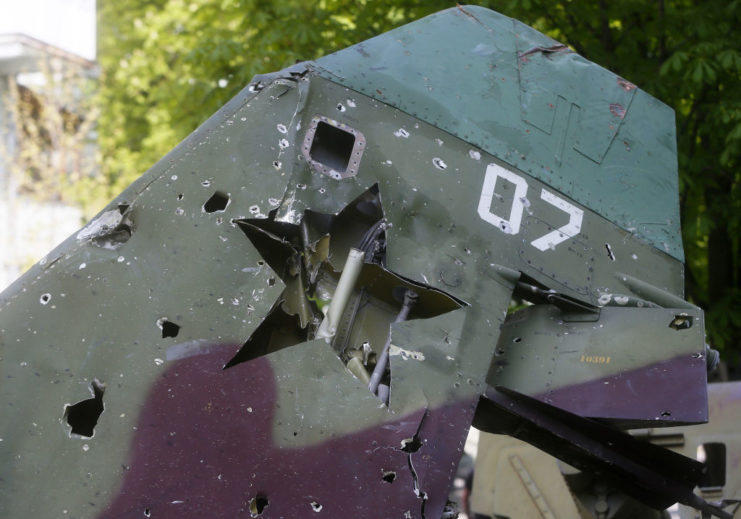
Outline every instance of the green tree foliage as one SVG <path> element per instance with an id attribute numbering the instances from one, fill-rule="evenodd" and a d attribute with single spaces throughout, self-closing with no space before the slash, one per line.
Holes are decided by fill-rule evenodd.
<path id="1" fill-rule="evenodd" d="M 124 2 L 105 0 L 99 4 L 99 58 L 102 69 L 101 99 L 105 107 L 100 124 L 100 144 L 106 155 L 104 171 L 117 190 L 147 169 L 224 103 L 244 87 L 255 74 L 275 71 L 301 60 L 310 60 L 343 48 L 439 9 L 443 3 L 408 2 L 409 6 L 399 7 L 394 0 L 367 1 L 331 0 L 312 2 L 301 0 L 139 0 Z"/>
<path id="2" fill-rule="evenodd" d="M 479 3 L 529 24 L 572 47 L 575 51 L 632 81 L 676 109 L 677 120 L 683 235 L 687 258 L 687 296 L 706 309 L 710 341 L 736 363 L 741 346 L 741 267 L 740 262 L 741 190 L 741 41 L 733 31 L 741 25 L 741 2 L 724 0 L 590 1 L 502 0 Z M 299 60 L 313 59 L 455 4 L 438 0 L 321 0 L 313 3 L 300 0 L 133 0 L 126 2 L 99 1 L 100 62 L 103 69 L 101 95 L 105 107 L 100 121 L 100 142 L 104 157 L 104 171 L 115 190 L 119 190 L 149 167 L 246 84 L 254 74 L 278 70 Z"/>

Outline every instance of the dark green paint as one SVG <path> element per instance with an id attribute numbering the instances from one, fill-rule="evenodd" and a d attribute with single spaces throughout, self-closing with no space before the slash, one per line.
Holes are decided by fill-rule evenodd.
<path id="1" fill-rule="evenodd" d="M 481 7 L 467 6 L 443 11 L 315 61 L 319 74 L 401 110 L 489 152 L 498 159 L 538 179 L 676 259 L 683 261 L 679 214 L 674 113 L 669 107 L 607 70 L 584 59 L 548 37 L 512 19 Z"/>

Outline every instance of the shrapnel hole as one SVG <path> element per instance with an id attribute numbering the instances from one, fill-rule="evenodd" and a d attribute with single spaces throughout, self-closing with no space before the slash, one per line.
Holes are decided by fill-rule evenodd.
<path id="1" fill-rule="evenodd" d="M 162 333 L 162 338 L 177 337 L 180 329 L 179 325 L 172 322 L 165 318 L 158 320 L 158 324 L 161 329 Z"/>
<path id="2" fill-rule="evenodd" d="M 216 191 L 206 202 L 203 207 L 203 210 L 207 213 L 220 212 L 225 210 L 230 200 L 229 195 L 219 191 Z"/>
<path id="3" fill-rule="evenodd" d="M 259 494 L 251 499 L 249 504 L 250 514 L 252 517 L 256 517 L 262 514 L 264 510 L 269 504 L 268 498 L 265 495 Z"/>
<path id="4" fill-rule="evenodd" d="M 414 453 L 418 451 L 422 446 L 422 442 L 419 437 L 415 435 L 412 439 L 406 439 L 402 441 L 403 445 L 400 450 L 407 453 Z"/>
<path id="5" fill-rule="evenodd" d="M 65 406 L 64 414 L 64 418 L 71 427 L 71 433 L 89 438 L 93 437 L 94 429 L 97 424 L 98 420 L 104 409 L 103 400 L 102 400 L 105 389 L 105 385 L 96 379 L 91 383 L 91 387 L 93 394 L 93 398 L 84 400 L 72 405 Z"/>

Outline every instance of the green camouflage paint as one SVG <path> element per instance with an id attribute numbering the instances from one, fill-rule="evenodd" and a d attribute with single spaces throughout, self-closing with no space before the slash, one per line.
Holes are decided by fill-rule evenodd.
<path id="1" fill-rule="evenodd" d="M 681 389 L 691 394 L 658 420 L 664 424 L 701 421 L 707 414 L 702 311 L 682 301 L 683 270 L 676 215 L 672 126 L 664 106 L 603 70 L 557 48 L 516 53 L 511 20 L 484 11 L 455 8 L 401 29 L 425 45 L 399 50 L 394 38 L 377 39 L 328 58 L 259 77 L 119 196 L 89 224 L 46 256 L 0 296 L 0 405 L 5 419 L 0 425 L 0 516 L 139 517 L 235 516 L 241 514 L 266 517 L 361 516 L 441 517 L 460 451 L 482 395 L 503 385 L 585 417 L 609 419 L 616 423 L 653 423 L 666 395 Z M 363 61 L 377 55 L 400 67 L 409 53 L 432 70 L 428 92 L 444 92 L 453 85 L 437 55 L 452 41 L 472 44 L 473 56 L 490 59 L 504 52 L 511 58 L 491 93 L 506 110 L 473 108 L 498 123 L 479 124 L 454 95 L 437 98 L 435 118 L 408 107 L 435 101 L 402 73 L 393 98 L 386 82 L 394 70 L 379 75 Z M 620 122 L 607 115 L 577 119 L 586 136 L 561 156 L 564 167 L 544 176 L 545 154 L 555 153 L 545 136 L 535 105 L 552 94 L 539 91 L 542 72 L 559 78 L 561 59 L 565 85 L 616 81 L 606 95 L 579 90 L 582 99 L 612 103 Z M 671 362 L 677 373 L 658 377 L 650 392 L 639 386 L 646 408 L 610 406 L 586 392 L 578 405 L 570 392 L 620 378 L 612 397 L 631 390 L 630 379 L 654 373 L 662 362 Z M 337 329 L 328 334 L 320 325 L 342 279 L 343 267 L 353 247 L 366 259 L 341 308 Z M 329 69 L 351 54 L 368 73 L 364 84 L 353 89 Z M 378 371 L 391 396 L 369 391 L 364 378 L 380 365 L 384 350 L 389 353 L 388 369 Z M 499 354 L 497 344 L 512 338 L 513 329 L 528 337 L 522 357 Z M 533 309 L 506 317 L 512 295 L 532 301 Z M 407 318 L 394 322 L 410 289 L 418 297 Z M 559 125 L 561 104 L 555 102 L 552 135 L 571 135 Z M 639 211 L 659 211 L 659 227 L 641 227 L 650 216 Z M 515 23 L 531 44 L 546 41 Z M 537 360 L 555 345 L 566 355 Z M 618 196 L 616 205 L 602 204 L 607 191 Z M 615 184 L 631 184 L 630 196 L 614 190 Z M 435 24 L 450 21 L 442 40 Z M 504 102 L 525 94 L 530 104 Z M 657 161 L 640 160 L 650 149 Z M 630 147 L 615 144 L 630 134 Z"/>
<path id="2" fill-rule="evenodd" d="M 564 45 L 515 20 L 478 6 L 467 6 L 446 10 L 317 60 L 317 73 L 412 115 L 486 151 L 498 159 L 538 179 L 675 258 L 683 262 L 679 214 L 674 111 L 629 82 L 573 53 Z"/>

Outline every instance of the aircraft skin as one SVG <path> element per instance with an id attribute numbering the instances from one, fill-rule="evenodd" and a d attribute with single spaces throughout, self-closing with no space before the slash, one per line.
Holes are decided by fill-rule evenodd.
<path id="1" fill-rule="evenodd" d="M 446 498 L 471 421 L 498 424 L 497 398 L 511 398 L 588 429 L 700 423 L 707 420 L 706 351 L 702 310 L 683 300 L 683 257 L 679 233 L 673 112 L 634 86 L 516 21 L 481 8 L 457 6 L 322 59 L 259 77 L 94 217 L 0 295 L 0 517 L 72 517 L 440 517 L 449 512 Z M 513 295 L 536 303 L 506 318 Z M 695 483 L 681 481 L 675 499 L 686 499 Z M 696 477 L 697 465 L 687 465 L 687 478 Z"/>

